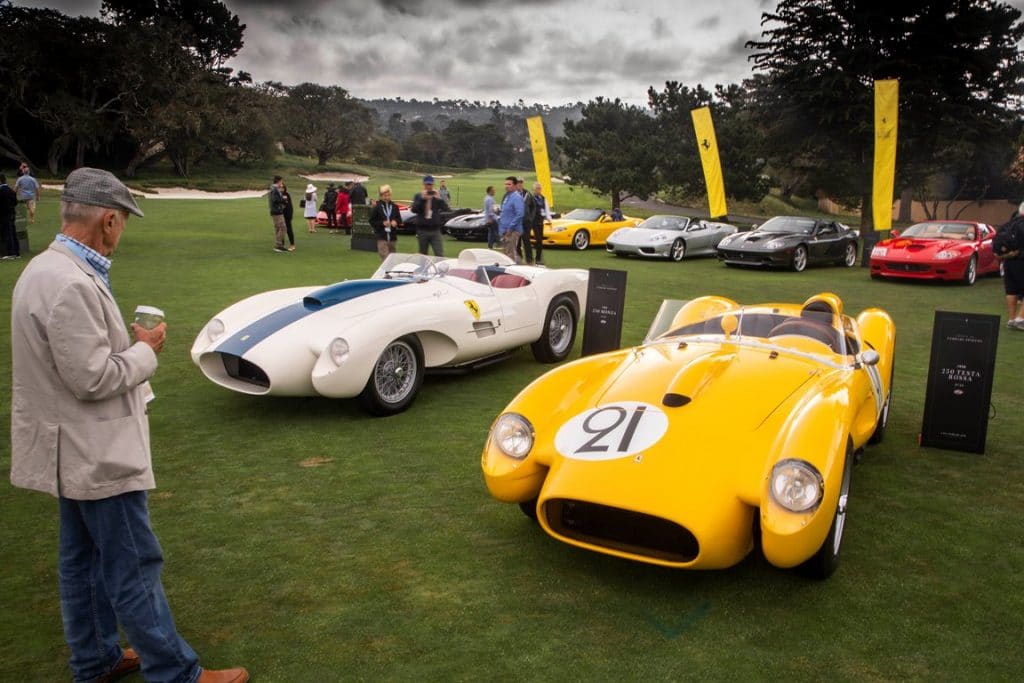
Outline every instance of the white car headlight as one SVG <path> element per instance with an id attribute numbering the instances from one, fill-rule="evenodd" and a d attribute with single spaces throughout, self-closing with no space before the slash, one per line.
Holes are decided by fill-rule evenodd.
<path id="1" fill-rule="evenodd" d="M 206 334 L 210 343 L 214 342 L 224 334 L 225 330 L 225 325 L 220 319 L 214 318 L 206 325 Z"/>
<path id="2" fill-rule="evenodd" d="M 958 252 L 951 250 L 944 250 L 936 253 L 936 259 L 941 260 L 948 260 L 956 258 L 959 256 Z"/>
<path id="3" fill-rule="evenodd" d="M 349 346 L 346 340 L 342 338 L 336 338 L 328 345 L 328 351 L 332 361 L 335 365 L 339 366 L 347 359 L 349 352 Z"/>
<path id="4" fill-rule="evenodd" d="M 532 426 L 526 418 L 516 413 L 505 413 L 498 418 L 493 427 L 491 434 L 494 444 L 504 453 L 510 457 L 521 460 L 527 456 L 532 448 L 534 441 L 534 431 Z"/>
<path id="5" fill-rule="evenodd" d="M 795 459 L 786 459 L 777 463 L 772 470 L 770 489 L 772 497 L 779 505 L 793 512 L 805 512 L 814 509 L 821 501 L 823 494 L 823 479 L 815 467 L 806 461 Z"/>
<path id="6" fill-rule="evenodd" d="M 765 249 L 775 249 L 780 248 L 784 246 L 784 240 L 769 240 L 765 245 Z"/>
<path id="7" fill-rule="evenodd" d="M 877 257 L 885 257 L 887 254 L 887 247 L 883 247 L 875 246 L 872 251 L 871 255 Z"/>
<path id="8" fill-rule="evenodd" d="M 652 241 L 656 242 L 660 242 L 668 240 L 668 236 L 662 233 L 658 233 L 653 236 Z"/>

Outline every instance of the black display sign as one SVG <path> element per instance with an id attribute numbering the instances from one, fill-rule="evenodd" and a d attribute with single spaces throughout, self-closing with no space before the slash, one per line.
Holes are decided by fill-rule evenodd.
<path id="1" fill-rule="evenodd" d="M 371 210 L 369 205 L 352 205 L 352 224 L 351 249 L 355 250 L 372 251 L 377 251 L 377 243 L 375 235 L 372 228 L 369 223 L 369 218 Z"/>
<path id="2" fill-rule="evenodd" d="M 624 309 L 627 271 L 590 268 L 589 273 L 588 289 L 582 350 L 582 356 L 591 355 L 619 349 L 621 345 L 622 317 Z"/>
<path id="3" fill-rule="evenodd" d="M 995 366 L 1000 317 L 991 315 L 936 311 L 935 316 L 920 445 L 984 454 Z"/>

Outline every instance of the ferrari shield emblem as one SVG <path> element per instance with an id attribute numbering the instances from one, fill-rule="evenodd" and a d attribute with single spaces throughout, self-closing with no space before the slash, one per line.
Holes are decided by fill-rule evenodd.
<path id="1" fill-rule="evenodd" d="M 465 300 L 464 302 L 467 308 L 470 312 L 475 320 L 480 320 L 480 309 L 478 303 L 474 300 Z"/>

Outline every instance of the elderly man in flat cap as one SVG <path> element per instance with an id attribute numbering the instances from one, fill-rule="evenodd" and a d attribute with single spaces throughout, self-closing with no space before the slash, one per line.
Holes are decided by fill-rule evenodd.
<path id="1" fill-rule="evenodd" d="M 177 631 L 160 580 L 162 552 L 150 525 L 146 492 L 155 486 L 151 463 L 146 403 L 148 380 L 157 369 L 157 355 L 164 347 L 166 327 L 163 322 L 151 330 L 132 324 L 133 343 L 111 292 L 110 263 L 130 214 L 144 216 L 128 190 L 112 173 L 83 167 L 69 174 L 62 197 L 61 231 L 48 249 L 29 262 L 14 288 L 12 312 L 12 484 L 57 496 L 60 518 L 58 570 L 63 623 L 75 682 L 112 681 L 140 668 L 145 681 L 195 683 L 241 683 L 249 679 L 246 670 L 203 671 L 194 652 Z M 132 647 L 121 649 L 117 626 L 121 625 Z"/>

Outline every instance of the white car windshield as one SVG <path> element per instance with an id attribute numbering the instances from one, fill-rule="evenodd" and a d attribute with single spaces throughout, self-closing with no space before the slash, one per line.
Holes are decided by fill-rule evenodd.
<path id="1" fill-rule="evenodd" d="M 590 221 L 596 221 L 605 213 L 598 209 L 573 209 L 573 210 L 562 216 L 562 218 L 567 220 Z"/>
<path id="2" fill-rule="evenodd" d="M 418 254 L 409 254 L 393 253 L 388 256 L 373 275 L 372 279 L 419 279 L 439 276 L 437 264 L 445 259 L 440 257 Z"/>

